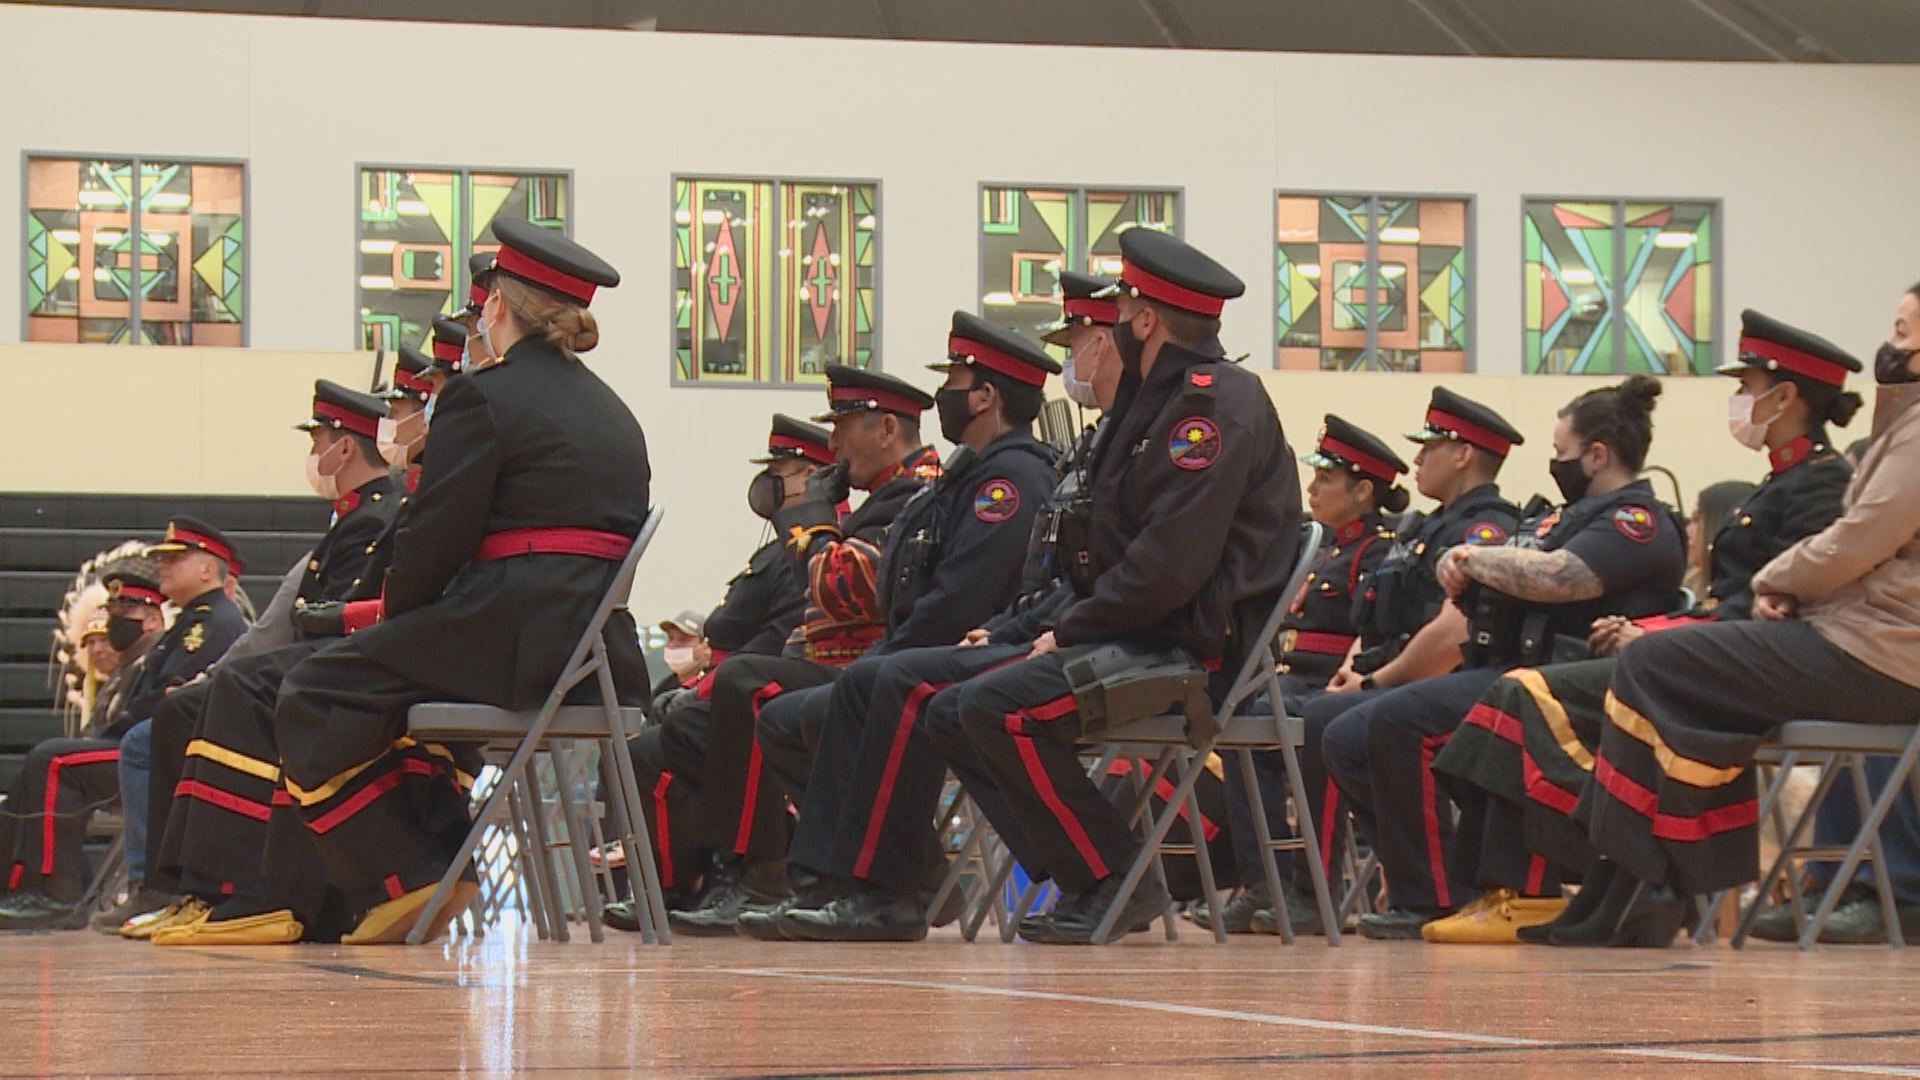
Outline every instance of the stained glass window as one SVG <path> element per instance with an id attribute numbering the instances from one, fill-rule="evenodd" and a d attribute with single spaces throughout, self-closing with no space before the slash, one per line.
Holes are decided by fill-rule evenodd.
<path id="1" fill-rule="evenodd" d="M 1315 370 L 1466 371 L 1469 365 L 1470 260 L 1469 205 L 1466 199 L 1342 194 L 1281 194 L 1276 198 L 1275 269 L 1276 366 L 1283 369 Z"/>
<path id="2" fill-rule="evenodd" d="M 1178 233 L 1178 192 L 1043 186 L 988 186 L 982 189 L 981 246 L 982 316 L 1031 337 L 1059 317 L 1058 272 L 1064 268 L 1115 277 L 1120 271 L 1119 233 L 1137 225 Z"/>
<path id="3" fill-rule="evenodd" d="M 245 342 L 245 165 L 219 162 L 164 162 L 134 158 L 106 160 L 32 157 L 28 162 L 25 276 L 27 285 L 26 338 L 33 341 L 240 346 Z"/>
<path id="4" fill-rule="evenodd" d="M 451 169 L 368 167 L 359 171 L 359 343 L 362 348 L 390 350 L 402 342 L 418 344 L 430 336 L 432 318 L 465 303 L 469 256 L 498 249 L 491 225 L 501 216 L 525 219 L 564 232 L 569 222 L 569 178 L 560 174 L 520 174 Z"/>
<path id="5" fill-rule="evenodd" d="M 1704 375 L 1715 367 L 1713 266 L 1717 249 L 1716 204 L 1708 202 L 1632 202 L 1624 200 L 1528 200 L 1523 221 L 1524 370 L 1533 373 Z"/>
<path id="6" fill-rule="evenodd" d="M 877 319 L 877 186 L 870 183 L 800 180 L 758 180 L 682 177 L 674 181 L 674 381 L 705 384 L 800 384 L 820 382 L 828 362 L 874 368 Z"/>

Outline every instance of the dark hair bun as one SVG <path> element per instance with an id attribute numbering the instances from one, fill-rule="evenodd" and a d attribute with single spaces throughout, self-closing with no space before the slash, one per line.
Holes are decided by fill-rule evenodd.
<path id="1" fill-rule="evenodd" d="M 1617 388 L 1622 404 L 1639 412 L 1644 415 L 1648 415 L 1653 411 L 1656 400 L 1663 392 L 1663 384 L 1657 379 L 1647 375 L 1635 375 L 1630 377 Z"/>
<path id="2" fill-rule="evenodd" d="M 1376 505 L 1385 512 L 1397 514 L 1405 511 L 1410 504 L 1410 496 L 1405 487 L 1395 486 L 1383 490 L 1376 496 Z"/>
<path id="3" fill-rule="evenodd" d="M 1863 406 L 1863 400 L 1857 392 L 1847 391 L 1837 396 L 1827 411 L 1827 418 L 1837 426 L 1846 427 Z"/>

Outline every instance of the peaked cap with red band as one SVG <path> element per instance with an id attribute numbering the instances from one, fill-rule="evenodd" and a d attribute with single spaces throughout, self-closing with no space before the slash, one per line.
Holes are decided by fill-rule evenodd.
<path id="1" fill-rule="evenodd" d="M 145 554 L 149 557 L 159 554 L 190 551 L 200 551 L 222 560 L 233 574 L 242 574 L 245 568 L 234 547 L 219 530 L 195 518 L 179 515 L 170 520 L 162 540 L 146 549 Z"/>
<path id="2" fill-rule="evenodd" d="M 947 348 L 949 360 L 928 365 L 931 370 L 949 371 L 957 367 L 978 367 L 1028 386 L 1042 387 L 1049 375 L 1060 373 L 1060 366 L 1038 346 L 1019 334 L 1002 328 L 964 311 L 954 311 Z"/>
<path id="3" fill-rule="evenodd" d="M 496 253 L 490 251 L 471 254 L 469 264 L 469 299 L 460 312 L 465 318 L 478 317 L 491 288 Z"/>
<path id="4" fill-rule="evenodd" d="M 918 421 L 923 412 L 935 404 L 932 396 L 897 377 L 829 362 L 822 368 L 828 380 L 829 410 L 810 418 L 817 423 L 828 423 L 844 415 L 872 411 L 888 412 Z"/>
<path id="5" fill-rule="evenodd" d="M 379 420 L 387 415 L 388 410 L 384 401 L 371 395 L 354 391 L 328 380 L 321 379 L 315 382 L 312 414 L 310 418 L 295 425 L 296 430 L 310 431 L 323 428 L 345 431 L 371 439 L 377 437 Z"/>
<path id="6" fill-rule="evenodd" d="M 1310 467 L 1347 470 L 1388 485 L 1393 484 L 1399 476 L 1407 471 L 1407 465 L 1379 438 L 1334 414 L 1327 414 L 1315 450 L 1301 457 Z"/>
<path id="7" fill-rule="evenodd" d="M 496 219 L 492 228 L 502 245 L 493 258 L 492 271 L 503 273 L 583 307 L 589 306 L 597 288 L 618 286 L 621 277 L 614 268 L 592 252 L 556 230 L 541 227 L 524 219 Z"/>
<path id="8" fill-rule="evenodd" d="M 780 414 L 774 414 L 766 454 L 748 459 L 752 463 L 765 465 L 782 460 L 799 459 L 825 466 L 834 465 L 836 458 L 829 446 L 830 432 L 823 428 Z"/>
<path id="9" fill-rule="evenodd" d="M 1524 444 L 1524 437 L 1499 414 L 1444 387 L 1435 386 L 1423 428 L 1405 436 L 1418 444 L 1445 441 L 1463 441 L 1504 459 L 1513 447 Z"/>
<path id="10" fill-rule="evenodd" d="M 423 404 L 432 396 L 433 387 L 426 374 L 432 366 L 432 361 L 417 349 L 404 343 L 398 347 L 391 386 L 377 395 L 388 401 L 406 399 L 412 399 Z"/>
<path id="11" fill-rule="evenodd" d="M 467 325 L 459 320 L 445 316 L 435 316 L 433 320 L 432 348 L 433 366 L 453 374 L 459 374 L 465 370 L 465 349 L 469 331 Z"/>
<path id="12" fill-rule="evenodd" d="M 109 601 L 122 601 L 142 603 L 157 608 L 164 605 L 165 599 L 155 578 L 140 570 L 126 567 L 120 567 L 108 571 L 101 579 L 108 592 Z"/>
<path id="13" fill-rule="evenodd" d="M 1748 308 L 1742 312 L 1742 333 L 1736 359 L 1716 369 L 1719 373 L 1736 376 L 1749 369 L 1760 369 L 1835 387 L 1843 386 L 1848 375 L 1862 370 L 1862 363 L 1826 339 L 1791 326 Z"/>
<path id="14" fill-rule="evenodd" d="M 1064 346 L 1068 345 L 1068 332 L 1076 326 L 1112 326 L 1118 323 L 1118 307 L 1112 296 L 1117 284 L 1114 280 L 1073 271 L 1062 271 L 1059 276 L 1062 305 L 1062 318 L 1042 328 L 1042 340 L 1051 345 Z"/>
<path id="15" fill-rule="evenodd" d="M 1123 266 L 1119 282 L 1112 290 L 1103 290 L 1096 298 L 1104 299 L 1123 294 L 1152 301 L 1201 317 L 1218 318 L 1226 301 L 1245 294 L 1244 282 L 1214 259 L 1171 234 L 1151 228 L 1135 227 L 1122 232 L 1119 237 Z"/>

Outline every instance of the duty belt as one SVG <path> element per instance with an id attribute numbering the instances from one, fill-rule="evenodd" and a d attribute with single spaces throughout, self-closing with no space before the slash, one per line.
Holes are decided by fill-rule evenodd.
<path id="1" fill-rule="evenodd" d="M 623 561 L 633 546 L 633 538 L 619 533 L 580 528 L 554 527 L 513 529 L 491 534 L 484 537 L 471 561 L 487 562 L 540 554 L 572 555 L 613 562 Z"/>
<path id="2" fill-rule="evenodd" d="M 1332 633 L 1297 630 L 1289 630 L 1281 637 L 1281 654 L 1296 652 L 1345 656 L 1358 636 Z"/>

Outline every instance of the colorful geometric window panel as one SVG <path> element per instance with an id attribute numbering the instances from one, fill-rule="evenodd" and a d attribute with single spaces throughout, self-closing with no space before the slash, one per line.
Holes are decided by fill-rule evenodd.
<path id="1" fill-rule="evenodd" d="M 460 173 L 445 171 L 387 169 L 362 169 L 360 176 L 359 286 L 362 348 L 391 351 L 403 342 L 417 344 L 426 339 L 434 316 L 449 312 L 461 275 L 463 227 Z"/>
<path id="2" fill-rule="evenodd" d="M 140 332 L 147 343 L 180 345 L 241 346 L 244 303 L 244 170 L 237 164 L 144 163 L 140 163 L 142 216 Z"/>
<path id="3" fill-rule="evenodd" d="M 31 341 L 122 342 L 131 340 L 132 259 L 129 236 L 136 184 L 132 162 L 32 158 L 28 163 L 25 275 L 27 287 L 27 339 Z"/>
<path id="4" fill-rule="evenodd" d="M 1700 203 L 1628 203 L 1621 218 L 1625 259 L 1621 279 L 1625 372 L 1667 375 L 1706 374 L 1713 372 L 1713 205 Z"/>
<path id="5" fill-rule="evenodd" d="M 875 186 L 793 182 L 780 185 L 779 264 L 782 317 L 779 371 L 769 380 L 789 383 L 822 381 L 825 363 L 841 363 L 863 368 L 872 367 L 875 319 Z"/>
<path id="6" fill-rule="evenodd" d="M 1605 201 L 1529 201 L 1524 220 L 1524 366 L 1528 373 L 1622 374 L 1641 373 L 1677 375 L 1710 373 L 1714 368 L 1713 303 L 1714 203 Z"/>
<path id="7" fill-rule="evenodd" d="M 1059 318 L 1058 275 L 1063 268 L 1114 277 L 1121 271 L 1118 235 L 1131 227 L 1147 227 L 1178 233 L 1178 192 L 1159 190 L 1090 189 L 1038 185 L 1029 187 L 997 186 L 982 189 L 982 317 L 1033 338 Z M 1047 347 L 1058 356 L 1065 350 Z"/>
<path id="8" fill-rule="evenodd" d="M 869 369 L 876 365 L 878 220 L 876 185 L 832 181 L 695 179 L 683 178 L 674 181 L 674 379 L 694 383 L 803 384 L 823 382 L 825 365 L 835 362 Z"/>
<path id="9" fill-rule="evenodd" d="M 492 222 L 501 217 L 522 219 L 558 231 L 565 231 L 568 216 L 567 177 L 563 175 L 474 173 L 467 176 L 465 187 L 469 208 L 471 254 L 488 253 L 497 250 L 498 242 L 492 231 Z"/>
<path id="10" fill-rule="evenodd" d="M 1467 367 L 1467 201 L 1379 196 L 1279 194 L 1276 198 L 1275 271 L 1276 367 L 1297 370 L 1465 371 Z"/>

